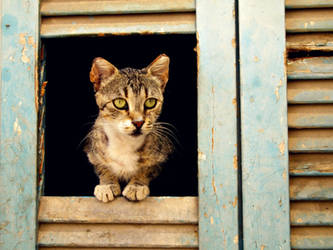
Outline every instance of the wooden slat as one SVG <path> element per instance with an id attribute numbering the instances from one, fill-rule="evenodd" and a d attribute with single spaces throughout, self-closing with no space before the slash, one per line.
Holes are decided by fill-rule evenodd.
<path id="1" fill-rule="evenodd" d="M 110 247 L 112 248 L 106 247 L 97 247 L 99 248 L 93 247 L 86 248 L 82 247 L 40 247 L 37 249 L 42 250 L 138 250 L 141 248 L 130 248 L 124 247 L 126 248 L 120 247 Z M 144 248 L 144 250 L 164 250 L 169 249 L 186 250 L 196 250 L 199 248 L 183 248 L 175 247 L 177 248 L 170 247 L 166 247 L 168 248 Z"/>
<path id="2" fill-rule="evenodd" d="M 36 190 L 37 142 L 38 79 L 39 17 L 39 3 L 35 0 L 1 0 L 0 5 L 0 99 L 0 249 L 35 249 L 36 241 L 36 212 L 37 194 Z"/>
<path id="3" fill-rule="evenodd" d="M 42 19 L 41 28 L 41 37 L 45 38 L 74 36 L 83 35 L 94 35 L 98 36 L 111 35 L 142 34 L 159 34 L 180 33 L 182 34 L 195 33 L 195 13 L 174 13 L 172 14 L 143 14 L 121 15 L 84 16 L 62 17 L 46 17 Z"/>
<path id="4" fill-rule="evenodd" d="M 290 175 L 297 176 L 314 176 L 329 175 L 333 175 L 333 154 L 290 154 L 289 157 L 289 171 Z"/>
<path id="5" fill-rule="evenodd" d="M 291 128 L 329 128 L 333 127 L 333 105 L 329 104 L 319 104 L 317 105 L 289 105 L 288 110 L 288 126 Z"/>
<path id="6" fill-rule="evenodd" d="M 287 65 L 287 69 L 288 79 L 333 79 L 333 57 L 313 57 L 311 58 L 302 58 L 292 59 L 288 60 Z"/>
<path id="7" fill-rule="evenodd" d="M 312 33 L 306 34 L 288 34 L 287 37 L 287 49 L 290 51 L 333 51 L 333 34 L 331 33 Z"/>
<path id="8" fill-rule="evenodd" d="M 317 249 L 333 249 L 333 227 L 292 227 L 291 232 L 291 243 L 292 249 L 303 249 L 301 250 L 310 249 L 312 250 Z"/>
<path id="9" fill-rule="evenodd" d="M 301 10 L 290 10 L 286 12 L 286 31 L 290 33 L 299 32 L 324 32 L 333 31 L 333 9 L 303 9 Z"/>
<path id="10" fill-rule="evenodd" d="M 290 180 L 290 199 L 293 200 L 333 200 L 333 177 L 291 177 Z"/>
<path id="11" fill-rule="evenodd" d="M 290 207 L 291 215 L 291 225 L 296 226 L 333 226 L 333 202 L 329 201 L 330 202 L 324 201 L 317 202 L 301 201 L 291 202 L 291 209 Z"/>
<path id="12" fill-rule="evenodd" d="M 288 154 L 287 147 L 288 143 L 285 62 L 285 48 L 284 1 L 276 0 L 271 1 L 239 0 L 240 62 L 241 135 L 242 159 L 242 180 L 244 249 L 290 249 L 290 243 L 288 175 Z"/>
<path id="13" fill-rule="evenodd" d="M 287 91 L 288 97 L 288 103 L 293 104 L 328 103 L 333 103 L 333 80 L 324 80 L 318 79 L 320 80 L 302 80 L 288 81 Z"/>
<path id="14" fill-rule="evenodd" d="M 289 151 L 294 152 L 333 152 L 333 129 L 309 129 L 295 130 L 291 129 L 293 130 L 289 130 Z"/>
<path id="15" fill-rule="evenodd" d="M 196 197 L 150 197 L 142 202 L 136 203 L 130 202 L 123 198 L 119 198 L 110 203 L 103 203 L 99 202 L 93 197 L 45 197 L 41 197 L 38 220 L 41 222 L 53 223 L 57 222 L 72 223 L 137 223 L 144 224 L 148 223 L 173 224 L 198 224 L 198 206 Z"/>
<path id="16" fill-rule="evenodd" d="M 331 0 L 286 0 L 285 3 L 287 9 L 307 8 L 320 8 L 333 7 L 333 1 Z"/>
<path id="17" fill-rule="evenodd" d="M 104 248 L 105 247 L 99 248 L 95 248 L 88 247 L 90 248 L 77 247 L 79 248 L 73 247 L 40 247 L 37 249 L 42 250 L 138 250 L 141 248 L 126 248 L 120 247 L 122 248 L 116 247 L 108 248 L 110 247 Z M 199 248 L 181 248 L 175 247 L 177 248 L 168 247 L 166 248 L 144 248 L 144 250 L 164 250 L 168 249 L 185 250 L 196 250 Z"/>
<path id="18" fill-rule="evenodd" d="M 175 247 L 184 248 L 188 247 L 193 248 L 198 246 L 197 225 L 136 225 L 88 224 L 40 224 L 38 239 L 39 246 L 62 247 L 131 247 L 143 248 L 145 247 L 156 248 Z"/>
<path id="19" fill-rule="evenodd" d="M 76 15 L 89 15 L 112 14 L 144 13 L 150 13 L 177 12 L 195 12 L 195 0 L 175 0 L 171 1 L 167 0 L 158 0 L 160 1 L 152 0 L 95 0 L 42 0 L 40 9 L 42 17 L 43 16 Z"/>
<path id="20" fill-rule="evenodd" d="M 197 50 L 198 56 L 198 156 L 199 178 L 199 237 L 200 249 L 223 249 L 238 250 L 238 211 L 237 154 L 237 128 L 236 81 L 235 32 L 234 1 L 224 0 L 219 1 L 211 0 L 196 0 L 197 10 L 197 28 L 198 46 Z M 220 27 L 222 23 L 224 28 Z"/>

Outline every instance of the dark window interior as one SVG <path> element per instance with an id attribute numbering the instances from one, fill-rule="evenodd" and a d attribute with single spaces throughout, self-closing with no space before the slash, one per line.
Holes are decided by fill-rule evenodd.
<path id="1" fill-rule="evenodd" d="M 92 60 L 96 57 L 100 56 L 108 60 L 120 69 L 125 67 L 142 68 L 146 66 L 160 54 L 165 53 L 171 58 L 169 81 L 166 88 L 164 105 L 162 114 L 159 120 L 171 123 L 177 128 L 176 135 L 179 142 L 176 146 L 176 151 L 165 165 L 161 174 L 150 184 L 152 196 L 188 196 L 197 195 L 197 115 L 196 54 L 194 50 L 196 43 L 195 35 L 147 35 L 145 36 L 118 36 L 87 38 L 79 37 L 73 38 L 47 39 L 42 42 L 46 45 L 47 61 L 46 75 L 48 83 L 46 91 L 45 174 L 45 180 L 44 195 L 73 196 L 91 196 L 98 179 L 83 150 L 84 144 L 84 138 L 93 124 L 98 112 L 94 97 L 93 87 L 89 80 L 89 73 Z"/>

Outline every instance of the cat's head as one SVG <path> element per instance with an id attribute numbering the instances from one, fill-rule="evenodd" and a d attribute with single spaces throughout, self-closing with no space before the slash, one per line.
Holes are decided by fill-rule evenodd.
<path id="1" fill-rule="evenodd" d="M 105 59 L 99 57 L 94 59 L 90 73 L 90 80 L 94 85 L 96 101 L 100 111 L 99 117 L 109 124 L 114 129 L 120 133 L 134 137 L 148 134 L 152 129 L 162 109 L 163 99 L 163 93 L 168 80 L 169 64 L 169 57 L 163 54 L 155 59 L 150 65 L 145 68 L 139 70 L 137 69 L 127 68 L 119 70 L 113 65 Z"/>

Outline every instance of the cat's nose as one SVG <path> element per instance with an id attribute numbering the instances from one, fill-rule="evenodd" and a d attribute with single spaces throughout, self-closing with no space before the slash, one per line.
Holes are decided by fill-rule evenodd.
<path id="1" fill-rule="evenodd" d="M 133 125 L 138 129 L 140 129 L 144 123 L 144 121 L 142 120 L 134 120 L 136 121 L 132 121 Z"/>

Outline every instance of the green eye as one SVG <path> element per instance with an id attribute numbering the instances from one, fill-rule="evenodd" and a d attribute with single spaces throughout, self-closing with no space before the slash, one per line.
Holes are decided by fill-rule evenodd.
<path id="1" fill-rule="evenodd" d="M 150 98 L 146 100 L 144 104 L 145 108 L 150 109 L 154 108 L 156 106 L 157 100 L 154 98 Z"/>
<path id="2" fill-rule="evenodd" d="M 127 101 L 125 99 L 121 98 L 116 98 L 118 99 L 114 99 L 113 102 L 114 106 L 119 109 L 127 109 Z"/>

